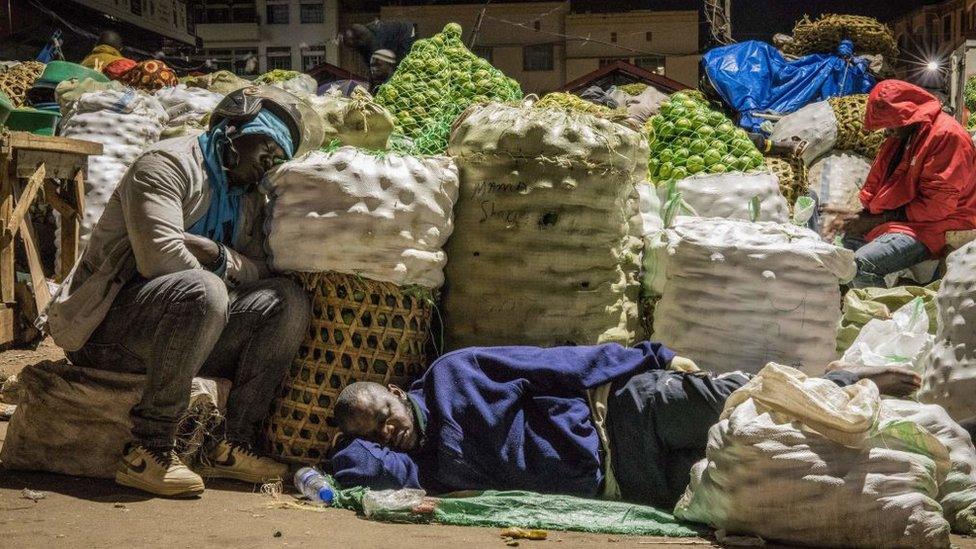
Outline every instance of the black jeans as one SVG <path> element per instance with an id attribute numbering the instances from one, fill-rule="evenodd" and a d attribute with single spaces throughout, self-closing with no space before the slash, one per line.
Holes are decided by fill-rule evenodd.
<path id="1" fill-rule="evenodd" d="M 671 511 L 689 484 L 691 467 L 704 457 L 710 428 L 717 423 L 726 400 L 730 394 L 747 383 L 752 375 L 736 372 L 719 375 L 704 373 L 689 374 L 665 370 L 652 370 L 614 383 L 608 402 L 609 435 L 614 471 L 623 499 Z M 823 376 L 842 387 L 858 382 L 857 376 L 845 371 L 832 371 Z"/>
<path id="2" fill-rule="evenodd" d="M 227 440 L 251 443 L 257 426 L 267 414 L 276 391 L 299 348 L 309 321 L 309 299 L 299 285 L 286 278 L 270 278 L 229 290 L 217 276 L 204 270 L 187 270 L 127 285 L 116 298 L 107 316 L 82 348 L 67 354 L 72 363 L 85 367 L 146 375 L 146 385 L 141 401 L 132 409 L 133 437 L 148 447 L 167 448 L 173 445 L 177 420 L 188 405 L 192 378 L 197 375 L 230 379 L 233 385 L 228 398 L 225 424 Z"/>

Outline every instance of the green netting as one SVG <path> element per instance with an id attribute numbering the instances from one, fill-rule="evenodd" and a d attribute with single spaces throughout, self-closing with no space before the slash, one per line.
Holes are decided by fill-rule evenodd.
<path id="1" fill-rule="evenodd" d="M 551 109 L 569 112 L 583 113 L 606 117 L 612 115 L 617 112 L 605 106 L 590 102 L 573 94 L 562 92 L 553 92 L 546 95 L 541 99 L 533 104 L 533 108 Z"/>
<path id="2" fill-rule="evenodd" d="M 916 298 L 922 298 L 929 321 L 929 333 L 935 335 L 938 325 L 938 318 L 935 299 L 941 281 L 937 281 L 925 287 L 905 286 L 890 288 L 876 288 L 852 289 L 844 296 L 843 315 L 838 328 L 837 341 L 837 352 L 842 353 L 850 347 L 864 326 L 871 320 L 876 318 L 883 320 L 891 318 L 894 312 Z"/>
<path id="3" fill-rule="evenodd" d="M 642 93 L 648 88 L 648 84 L 637 82 L 618 86 L 617 85 L 617 89 L 629 95 L 634 96 L 640 95 Z"/>
<path id="4" fill-rule="evenodd" d="M 470 52 L 461 42 L 461 26 L 451 23 L 433 37 L 415 42 L 410 52 L 400 63 L 390 80 L 378 89 L 374 99 L 395 115 L 395 127 L 390 148 L 409 154 L 441 154 L 446 150 L 452 122 L 471 104 L 522 99 L 522 93 L 518 83 L 507 77 L 487 61 Z"/>
<path id="5" fill-rule="evenodd" d="M 765 159 L 742 128 L 737 128 L 723 113 L 713 109 L 705 102 L 689 93 L 677 92 L 660 105 L 660 114 L 651 117 L 645 125 L 650 145 L 650 157 L 648 165 L 648 178 L 659 185 L 700 173 L 744 172 L 761 168 Z"/>
<path id="6" fill-rule="evenodd" d="M 302 73 L 296 71 L 280 69 L 274 69 L 259 76 L 254 79 L 255 83 L 271 84 L 284 81 L 287 81 L 297 77 Z"/>
<path id="7" fill-rule="evenodd" d="M 675 518 L 670 514 L 651 507 L 616 501 L 594 500 L 562 495 L 547 495 L 522 491 L 485 491 L 464 493 L 462 497 L 438 497 L 432 512 L 413 512 L 409 510 L 377 512 L 370 518 L 386 522 L 407 523 L 423 523 L 434 522 L 447 525 L 493 527 L 503 528 L 512 527 L 561 531 L 573 531 L 625 535 L 689 537 L 702 535 L 706 530 Z M 332 506 L 362 513 L 362 501 L 366 489 L 358 487 L 339 491 Z"/>

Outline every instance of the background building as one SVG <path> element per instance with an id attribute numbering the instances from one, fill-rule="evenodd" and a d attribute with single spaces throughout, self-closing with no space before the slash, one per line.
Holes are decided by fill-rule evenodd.
<path id="1" fill-rule="evenodd" d="M 191 11 L 196 33 L 202 39 L 205 56 L 214 60 L 220 68 L 231 70 L 240 74 L 259 74 L 269 70 L 280 69 L 304 71 L 324 62 L 338 63 L 338 52 L 334 39 L 338 31 L 338 15 L 337 0 L 194 0 Z"/>
<path id="2" fill-rule="evenodd" d="M 4 59 L 33 59 L 57 28 L 61 30 L 65 57 L 70 60 L 79 60 L 90 51 L 99 33 L 108 28 L 118 31 L 127 47 L 132 48 L 128 53 L 140 58 L 162 51 L 169 52 L 194 49 L 196 42 L 185 0 L 12 0 L 7 2 L 0 21 L 0 56 Z"/>
<path id="3" fill-rule="evenodd" d="M 889 22 L 897 40 L 901 53 L 895 65 L 897 77 L 933 86 L 935 79 L 943 77 L 926 70 L 926 66 L 930 61 L 943 65 L 949 54 L 968 38 L 976 38 L 976 0 L 949 0 L 938 4 L 921 6 L 910 12 Z"/>
<path id="4" fill-rule="evenodd" d="M 569 1 L 545 2 L 414 5 L 381 5 L 376 12 L 343 12 L 340 16 L 340 30 L 356 23 L 367 23 L 375 19 L 409 21 L 415 24 L 419 38 L 432 36 L 450 22 L 462 24 L 465 42 L 473 45 L 472 50 L 490 61 L 507 75 L 518 81 L 526 92 L 543 93 L 559 89 L 566 83 L 615 61 L 622 60 L 689 85 L 697 84 L 699 53 L 699 19 L 697 10 L 667 11 L 639 10 L 611 13 L 576 12 Z M 342 47 L 338 65 L 354 73 L 365 74 L 367 68 L 354 52 Z"/>

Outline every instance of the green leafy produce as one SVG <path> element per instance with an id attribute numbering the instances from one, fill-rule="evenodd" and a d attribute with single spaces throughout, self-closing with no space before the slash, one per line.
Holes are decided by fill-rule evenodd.
<path id="1" fill-rule="evenodd" d="M 648 84 L 637 82 L 618 86 L 617 85 L 617 89 L 629 95 L 634 96 L 640 95 L 642 93 L 648 88 Z"/>
<path id="2" fill-rule="evenodd" d="M 532 106 L 535 108 L 540 108 L 560 110 L 603 116 L 612 115 L 614 111 L 605 106 L 590 102 L 573 94 L 561 92 L 553 92 L 546 95 Z"/>
<path id="3" fill-rule="evenodd" d="M 409 54 L 401 61 L 391 79 L 377 90 L 375 101 L 389 110 L 395 116 L 394 147 L 409 154 L 439 154 L 446 149 L 452 123 L 469 105 L 480 103 L 514 101 L 522 98 L 522 92 L 517 82 L 507 77 L 487 61 L 470 52 L 461 42 L 461 26 L 450 22 L 441 32 L 430 38 L 416 41 Z"/>
<path id="4" fill-rule="evenodd" d="M 707 103 L 691 93 L 677 92 L 660 106 L 660 114 L 649 119 L 644 128 L 649 138 L 650 156 L 648 167 L 650 181 L 661 185 L 696 174 L 748 171 L 760 168 L 763 164 L 763 157 L 743 129 L 738 128 L 722 113 L 709 107 Z"/>
<path id="5" fill-rule="evenodd" d="M 301 73 L 297 71 L 278 69 L 269 71 L 255 78 L 254 82 L 266 84 L 271 84 L 290 80 L 299 76 Z"/>
<path id="6" fill-rule="evenodd" d="M 965 104 L 970 113 L 970 117 L 967 123 L 967 129 L 974 129 L 976 126 L 976 75 L 969 77 L 964 87 L 964 98 Z"/>

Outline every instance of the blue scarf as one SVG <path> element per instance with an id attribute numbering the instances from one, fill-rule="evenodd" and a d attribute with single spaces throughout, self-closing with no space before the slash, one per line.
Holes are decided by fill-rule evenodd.
<path id="1" fill-rule="evenodd" d="M 204 164 L 211 189 L 211 200 L 206 214 L 188 229 L 190 233 L 208 238 L 219 243 L 230 244 L 235 236 L 240 215 L 241 198 L 247 189 L 238 186 L 230 187 L 222 161 L 224 152 L 231 139 L 227 134 L 227 119 L 202 135 L 198 139 L 204 158 Z M 278 117 L 267 110 L 263 108 L 255 118 L 241 126 L 234 136 L 249 134 L 259 134 L 271 137 L 282 149 L 288 159 L 295 153 L 294 146 L 288 126 Z"/>

